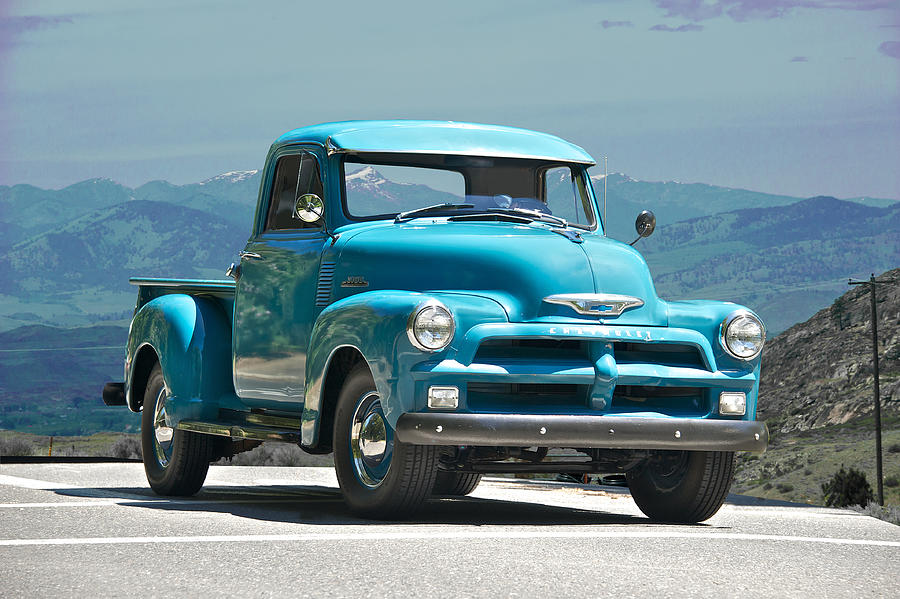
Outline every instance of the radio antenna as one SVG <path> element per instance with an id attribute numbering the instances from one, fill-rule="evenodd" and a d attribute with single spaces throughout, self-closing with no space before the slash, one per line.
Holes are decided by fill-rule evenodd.
<path id="1" fill-rule="evenodd" d="M 608 156 L 604 156 L 604 191 L 603 196 L 604 204 L 603 208 L 604 228 L 604 236 L 608 236 L 609 219 L 607 213 L 607 190 L 608 168 Z"/>

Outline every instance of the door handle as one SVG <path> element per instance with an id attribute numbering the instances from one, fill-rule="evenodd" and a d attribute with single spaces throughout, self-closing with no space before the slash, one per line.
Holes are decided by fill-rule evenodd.
<path id="1" fill-rule="evenodd" d="M 239 251 L 239 255 L 242 260 L 244 259 L 261 260 L 264 258 L 261 255 L 256 253 L 244 251 Z"/>

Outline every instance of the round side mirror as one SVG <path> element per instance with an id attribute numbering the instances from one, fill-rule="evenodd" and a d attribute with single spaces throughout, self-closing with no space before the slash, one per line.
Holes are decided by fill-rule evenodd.
<path id="1" fill-rule="evenodd" d="M 638 216 L 635 222 L 636 231 L 640 238 L 649 237 L 654 232 L 656 224 L 655 216 L 652 211 L 644 210 Z"/>
<path id="2" fill-rule="evenodd" d="M 308 223 L 313 223 L 318 221 L 324 216 L 324 202 L 317 194 L 304 194 L 297 198 L 293 215 L 293 217 Z"/>

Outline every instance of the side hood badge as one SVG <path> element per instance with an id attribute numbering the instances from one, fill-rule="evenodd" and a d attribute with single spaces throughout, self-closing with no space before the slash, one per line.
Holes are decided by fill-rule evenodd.
<path id="1" fill-rule="evenodd" d="M 644 302 L 638 298 L 630 296 L 607 294 L 559 294 L 545 297 L 543 301 L 547 303 L 563 305 L 571 308 L 579 314 L 583 315 L 609 317 L 616 317 L 629 309 L 643 306 Z"/>

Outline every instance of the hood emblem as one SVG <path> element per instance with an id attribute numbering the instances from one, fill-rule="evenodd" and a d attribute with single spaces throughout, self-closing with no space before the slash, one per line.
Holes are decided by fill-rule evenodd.
<path id="1" fill-rule="evenodd" d="M 352 287 L 368 287 L 369 285 L 368 281 L 362 276 L 348 276 L 346 280 L 341 283 L 341 287 L 345 288 Z"/>
<path id="2" fill-rule="evenodd" d="M 627 310 L 645 305 L 641 299 L 630 296 L 607 294 L 585 294 L 559 294 L 546 297 L 542 300 L 547 303 L 563 305 L 571 308 L 580 315 L 607 317 L 617 317 Z"/>

